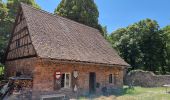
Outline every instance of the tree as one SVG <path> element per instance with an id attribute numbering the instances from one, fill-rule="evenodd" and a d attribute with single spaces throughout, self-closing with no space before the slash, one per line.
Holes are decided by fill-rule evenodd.
<path id="1" fill-rule="evenodd" d="M 9 26 L 9 30 L 8 34 L 12 31 L 12 27 L 14 23 L 15 19 L 17 15 L 18 10 L 20 3 L 21 2 L 31 5 L 36 8 L 39 8 L 40 10 L 40 6 L 37 5 L 34 0 L 7 0 L 7 8 L 9 9 L 8 14 L 8 18 L 9 16 L 10 21 L 8 25 Z"/>
<path id="2" fill-rule="evenodd" d="M 137 25 L 133 25 L 126 28 L 123 28 L 119 29 L 111 34 L 111 37 L 113 41 L 112 44 L 113 42 L 113 47 L 115 47 L 118 51 L 119 53 L 125 60 L 126 61 L 130 64 L 131 64 L 132 68 L 133 69 L 131 70 L 136 69 L 140 66 L 140 63 L 141 59 L 140 61 L 139 57 L 141 53 L 139 49 L 139 40 L 137 30 Z"/>
<path id="3" fill-rule="evenodd" d="M 166 64 L 167 53 L 166 50 L 166 43 L 167 39 L 166 36 L 162 30 L 161 31 L 158 24 L 156 21 L 149 19 L 145 19 L 147 20 L 142 20 L 137 23 L 132 24 L 134 25 L 127 26 L 129 27 L 119 29 L 111 34 L 112 39 L 114 42 L 113 41 L 113 46 L 118 50 L 120 55 L 132 66 L 132 70 L 135 69 L 142 69 L 151 71 L 155 72 L 158 71 L 164 74 L 165 74 L 167 65 Z"/>
<path id="4" fill-rule="evenodd" d="M 7 26 L 9 27 L 9 31 L 8 31 L 7 35 L 12 31 L 12 27 L 14 23 L 15 19 L 17 15 L 18 9 L 21 2 L 31 5 L 36 8 L 39 8 L 40 10 L 40 6 L 38 6 L 35 2 L 35 0 L 7 0 L 8 15 L 9 22 Z"/>
<path id="5" fill-rule="evenodd" d="M 104 38 L 108 40 L 108 37 L 107 26 L 103 26 L 102 29 L 103 34 L 101 34 L 105 37 Z"/>
<path id="6" fill-rule="evenodd" d="M 7 23 L 5 23 L 8 19 L 8 10 L 6 6 L 7 5 L 3 3 L 2 0 L 0 2 L 0 30 L 1 34 L 0 32 L 1 36 L 4 35 L 5 32 L 4 31 L 6 27 L 2 27 Z"/>
<path id="7" fill-rule="evenodd" d="M 3 0 L 0 0 L 0 22 L 2 22 L 4 20 L 8 13 L 8 8 L 7 10 L 6 5 L 1 1 Z"/>
<path id="8" fill-rule="evenodd" d="M 18 7 L 20 3 L 21 2 L 31 5 L 36 8 L 39 8 L 40 10 L 40 6 L 38 6 L 35 2 L 35 0 L 7 0 L 7 7 L 9 10 L 9 16 L 13 18 L 15 21 L 16 14 L 17 16 Z"/>
<path id="9" fill-rule="evenodd" d="M 166 42 L 165 38 L 166 39 L 163 32 L 159 29 L 159 26 L 157 22 L 153 20 L 147 19 L 139 22 L 140 27 L 142 27 L 141 33 L 142 31 L 141 38 L 140 49 L 141 49 L 143 56 L 143 60 L 145 69 L 151 71 L 155 72 L 156 71 L 161 71 L 161 72 L 165 73 L 165 67 L 163 66 L 166 66 L 166 55 L 167 57 L 166 52 L 166 47 L 165 42 Z"/>
<path id="10" fill-rule="evenodd" d="M 98 29 L 102 32 L 102 28 L 100 24 L 99 26 L 98 20 L 99 14 L 96 4 L 95 5 L 94 0 L 62 0 L 58 6 L 55 10 L 55 13 L 61 16 L 66 17 L 70 19 L 78 22 Z"/>
<path id="11" fill-rule="evenodd" d="M 2 2 L 2 0 L 0 2 L 0 60 L 1 62 L 3 57 L 4 59 L 4 55 L 7 42 L 8 39 L 7 39 L 9 36 L 7 34 L 9 31 L 8 32 L 9 28 L 7 24 L 9 23 L 8 10 L 5 3 Z"/>
<path id="12" fill-rule="evenodd" d="M 166 61 L 167 63 L 167 71 L 170 72 L 170 25 L 169 25 L 165 27 L 161 30 L 163 31 L 165 35 L 167 40 L 166 43 L 167 59 Z"/>

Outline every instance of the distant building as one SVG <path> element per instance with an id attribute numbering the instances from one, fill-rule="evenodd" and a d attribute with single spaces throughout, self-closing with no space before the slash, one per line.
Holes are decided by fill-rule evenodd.
<path id="1" fill-rule="evenodd" d="M 14 76 L 18 73 L 29 76 L 33 78 L 33 90 L 38 91 L 54 91 L 67 90 L 71 92 L 75 91 L 79 91 L 79 94 L 88 93 L 101 93 L 102 88 L 106 87 L 111 88 L 121 88 L 123 85 L 123 72 L 126 67 L 129 66 L 117 53 L 107 41 L 106 41 L 98 30 L 59 16 L 51 14 L 47 12 L 37 9 L 25 4 L 21 4 L 11 37 L 8 48 L 7 52 L 6 63 L 6 75 L 9 77 Z"/>

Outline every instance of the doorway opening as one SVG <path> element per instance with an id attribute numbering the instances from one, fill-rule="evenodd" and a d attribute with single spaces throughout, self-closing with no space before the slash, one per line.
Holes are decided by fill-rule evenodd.
<path id="1" fill-rule="evenodd" d="M 90 94 L 94 94 L 96 91 L 96 73 L 94 72 L 90 72 L 89 75 L 89 92 Z"/>

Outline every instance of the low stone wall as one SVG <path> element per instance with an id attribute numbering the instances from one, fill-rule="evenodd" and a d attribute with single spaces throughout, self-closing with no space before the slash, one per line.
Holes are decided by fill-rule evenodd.
<path id="1" fill-rule="evenodd" d="M 128 85 L 140 86 L 145 87 L 158 87 L 162 86 L 166 84 L 170 84 L 170 75 L 155 75 L 154 73 L 146 71 L 138 70 L 134 70 L 136 71 L 132 71 L 127 74 L 125 78 L 125 84 Z"/>

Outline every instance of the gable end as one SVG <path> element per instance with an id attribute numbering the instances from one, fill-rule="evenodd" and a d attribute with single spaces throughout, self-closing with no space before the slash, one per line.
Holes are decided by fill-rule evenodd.
<path id="1" fill-rule="evenodd" d="M 10 60 L 15 60 L 23 58 L 35 57 L 36 56 L 36 52 L 32 44 L 32 43 L 29 32 L 27 25 L 27 24 L 26 20 L 22 11 L 22 10 L 21 8 L 16 19 L 13 31 L 11 35 L 11 37 L 8 47 L 7 51 L 7 55 L 6 59 L 7 61 Z"/>

